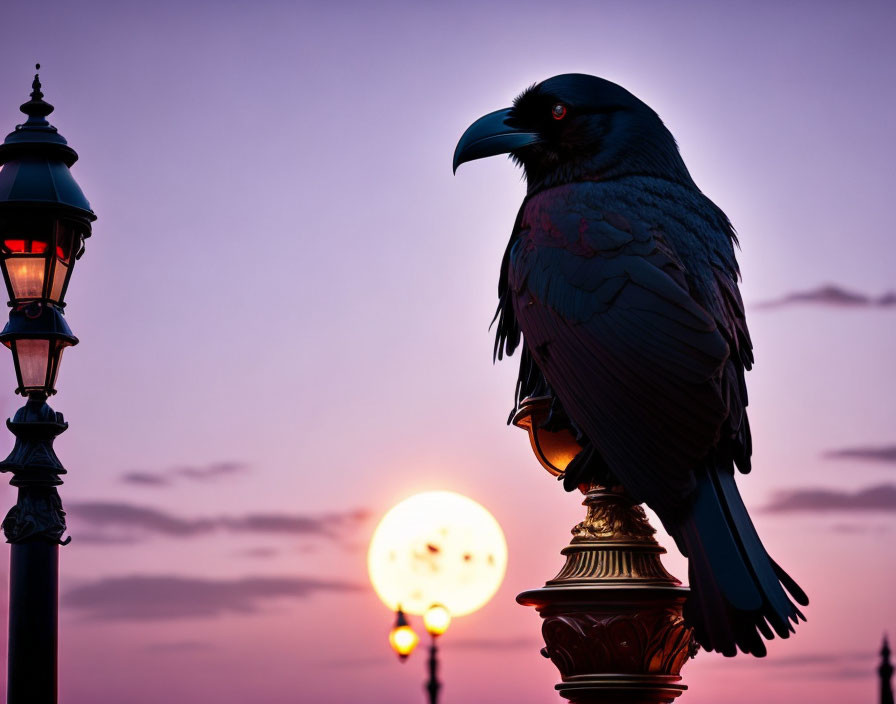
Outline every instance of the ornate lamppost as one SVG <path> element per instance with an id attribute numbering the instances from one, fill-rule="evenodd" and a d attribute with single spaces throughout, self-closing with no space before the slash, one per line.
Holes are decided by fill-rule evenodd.
<path id="1" fill-rule="evenodd" d="M 520 604 L 535 607 L 543 619 L 542 632 L 546 645 L 542 652 L 559 669 L 562 681 L 555 686 L 561 695 L 575 704 L 665 704 L 674 700 L 687 688 L 681 684 L 680 670 L 687 659 L 697 653 L 691 630 L 683 621 L 682 610 L 688 590 L 662 567 L 660 555 L 666 551 L 659 546 L 643 509 L 630 500 L 621 487 L 605 487 L 594 484 L 583 488 L 586 519 L 572 528 L 573 540 L 561 551 L 566 561 L 559 573 L 541 588 L 524 592 L 516 598 Z M 570 429 L 553 423 L 550 430 L 544 427 L 551 407 L 551 397 L 526 398 L 512 422 L 528 431 L 533 451 L 545 470 L 559 477 L 581 448 Z"/>
<path id="2" fill-rule="evenodd" d="M 6 424 L 17 439 L 11 453 L 0 465 L 0 471 L 13 473 L 10 484 L 18 488 L 18 500 L 1 524 L 10 548 L 9 635 L 7 697 L 8 704 L 54 704 L 57 700 L 58 547 L 67 543 L 65 516 L 57 489 L 66 471 L 53 450 L 53 440 L 68 427 L 61 413 L 54 412 L 45 401 L 54 392 L 63 349 L 78 342 L 63 317 L 64 299 L 75 263 L 84 252 L 84 242 L 96 217 L 69 169 L 79 157 L 46 118 L 55 108 L 43 100 L 40 81 L 35 74 L 30 99 L 19 108 L 28 119 L 7 136 L 0 148 L 0 265 L 9 295 L 10 319 L 0 335 L 0 340 L 12 353 L 17 381 L 16 391 L 28 400 Z"/>
<path id="3" fill-rule="evenodd" d="M 396 620 L 389 634 L 389 643 L 398 656 L 401 662 L 405 662 L 419 642 L 419 637 L 409 624 L 407 618 L 400 605 L 396 611 Z"/>
<path id="4" fill-rule="evenodd" d="M 451 621 L 451 615 L 448 609 L 440 604 L 433 604 L 424 614 L 423 618 L 425 627 L 431 638 L 428 662 L 428 679 L 425 686 L 429 699 L 429 704 L 437 704 L 438 696 L 442 684 L 438 681 L 438 656 L 437 641 L 438 637 L 445 633 Z"/>

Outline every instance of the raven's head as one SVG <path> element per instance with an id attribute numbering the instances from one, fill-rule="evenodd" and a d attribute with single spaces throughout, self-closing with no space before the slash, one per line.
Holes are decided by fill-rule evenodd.
<path id="1" fill-rule="evenodd" d="M 453 166 L 455 171 L 464 162 L 507 152 L 524 167 L 530 192 L 543 188 L 574 181 L 611 178 L 628 174 L 639 174 L 663 177 L 690 185 L 693 183 L 679 154 L 674 138 L 653 110 L 622 87 L 600 78 L 583 74 L 564 74 L 546 80 L 524 91 L 514 102 L 513 107 L 491 113 L 474 122 L 463 134 L 455 150 Z"/>

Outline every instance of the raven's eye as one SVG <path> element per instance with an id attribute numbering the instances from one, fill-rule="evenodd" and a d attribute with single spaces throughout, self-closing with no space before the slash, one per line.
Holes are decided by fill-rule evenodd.
<path id="1" fill-rule="evenodd" d="M 561 120 L 565 117 L 567 113 L 567 109 L 565 105 L 559 103 L 552 106 L 552 117 L 556 120 Z"/>

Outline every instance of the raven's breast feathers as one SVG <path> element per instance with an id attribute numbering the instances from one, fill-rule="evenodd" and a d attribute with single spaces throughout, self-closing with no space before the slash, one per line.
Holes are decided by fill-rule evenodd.
<path id="1" fill-rule="evenodd" d="M 673 512 L 695 486 L 694 469 L 710 454 L 748 468 L 750 449 L 743 373 L 753 360 L 737 285 L 732 232 L 725 216 L 697 191 L 661 179 L 633 177 L 610 182 L 582 182 L 549 189 L 528 198 L 518 216 L 502 268 L 495 354 L 512 353 L 522 331 L 529 354 L 522 362 L 518 394 L 541 382 L 540 372 L 634 498 Z"/>

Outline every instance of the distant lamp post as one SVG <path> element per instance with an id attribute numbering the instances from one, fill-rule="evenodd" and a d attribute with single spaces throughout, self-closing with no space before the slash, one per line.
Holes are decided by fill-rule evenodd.
<path id="1" fill-rule="evenodd" d="M 416 633 L 410 626 L 405 615 L 400 606 L 399 606 L 396 612 L 396 620 L 394 625 L 389 634 L 389 642 L 392 648 L 399 657 L 400 661 L 404 662 L 414 650 L 419 642 L 419 637 Z"/>
<path id="2" fill-rule="evenodd" d="M 440 604 L 433 604 L 423 614 L 424 625 L 431 638 L 428 663 L 428 681 L 424 684 L 430 704 L 436 704 L 441 685 L 438 679 L 438 659 L 437 638 L 446 632 L 451 622 L 451 615 L 448 609 Z M 389 635 L 389 642 L 401 661 L 405 661 L 419 643 L 419 638 L 410 625 L 400 605 L 396 612 L 396 621 Z"/>
<path id="3" fill-rule="evenodd" d="M 58 546 L 65 543 L 65 514 L 56 488 L 66 471 L 53 450 L 53 439 L 68 428 L 61 415 L 47 406 L 46 399 L 54 393 L 63 349 L 78 342 L 63 317 L 64 299 L 76 260 L 80 257 L 96 216 L 69 170 L 79 156 L 46 118 L 55 108 L 44 101 L 39 78 L 35 74 L 30 99 L 19 108 L 28 119 L 7 136 L 0 148 L 0 266 L 9 296 L 10 320 L 0 334 L 0 341 L 11 350 L 17 379 L 16 392 L 29 399 L 7 424 L 17 440 L 11 453 L 0 465 L 0 471 L 14 474 L 10 484 L 18 488 L 17 504 L 9 511 L 1 526 L 11 546 L 7 704 L 55 704 L 57 700 Z"/>
<path id="4" fill-rule="evenodd" d="M 431 638 L 428 663 L 428 680 L 425 685 L 430 704 L 437 704 L 438 694 L 441 688 L 441 684 L 438 679 L 438 661 L 437 638 L 446 632 L 451 622 L 451 615 L 447 608 L 440 604 L 433 604 L 423 615 L 424 625 Z"/>
<path id="5" fill-rule="evenodd" d="M 894 671 L 890 658 L 891 652 L 886 634 L 885 634 L 880 654 L 881 658 L 881 663 L 878 669 L 878 673 L 880 681 L 880 695 L 879 700 L 880 704 L 894 704 L 894 698 L 891 681 Z"/>

